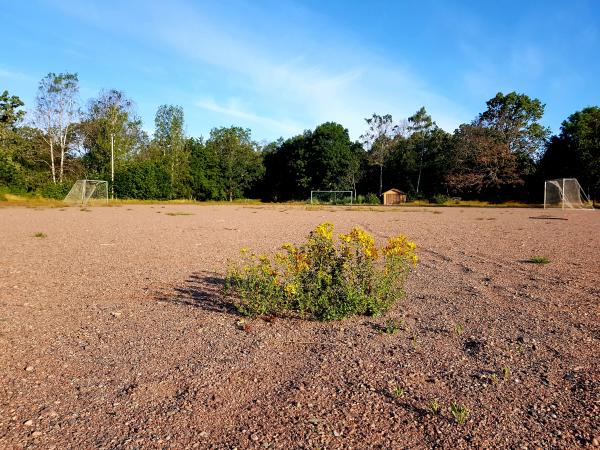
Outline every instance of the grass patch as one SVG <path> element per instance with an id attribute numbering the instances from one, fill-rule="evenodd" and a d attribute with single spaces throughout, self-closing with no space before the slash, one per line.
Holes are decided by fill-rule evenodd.
<path id="1" fill-rule="evenodd" d="M 550 261 L 547 257 L 543 256 L 533 256 L 527 261 L 533 264 L 541 264 L 541 265 L 550 263 Z"/>
<path id="2" fill-rule="evenodd" d="M 170 213 L 165 213 L 165 215 L 170 216 L 186 216 L 193 215 L 193 213 L 183 212 L 168 212 Z"/>
<path id="3" fill-rule="evenodd" d="M 469 409 L 464 405 L 456 403 L 451 403 L 450 411 L 456 423 L 460 425 L 465 423 L 470 414 Z"/>
<path id="4" fill-rule="evenodd" d="M 36 232 L 34 235 L 34 237 L 39 238 L 45 238 L 48 236 L 45 233 L 41 232 Z"/>

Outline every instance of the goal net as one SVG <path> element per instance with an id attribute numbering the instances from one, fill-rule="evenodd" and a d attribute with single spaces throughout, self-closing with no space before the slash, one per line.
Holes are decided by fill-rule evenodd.
<path id="1" fill-rule="evenodd" d="M 575 208 L 593 208 L 592 202 L 583 190 L 576 178 L 563 178 L 559 179 L 545 181 L 544 194 L 544 208 L 558 207 L 563 209 L 568 208 L 570 209 Z"/>
<path id="2" fill-rule="evenodd" d="M 353 204 L 353 191 L 330 191 L 315 190 L 311 191 L 310 204 L 331 204 L 336 205 Z"/>
<path id="3" fill-rule="evenodd" d="M 77 180 L 63 201 L 67 203 L 85 205 L 96 204 L 108 204 L 108 184 L 106 181 L 98 180 Z"/>

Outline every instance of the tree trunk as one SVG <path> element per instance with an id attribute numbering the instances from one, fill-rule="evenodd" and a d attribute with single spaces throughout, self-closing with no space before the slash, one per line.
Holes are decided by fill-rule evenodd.
<path id="1" fill-rule="evenodd" d="M 62 182 L 63 180 L 64 164 L 64 154 L 65 152 L 63 147 L 61 146 L 60 166 L 59 178 L 59 182 L 63 183 Z"/>
<path id="2" fill-rule="evenodd" d="M 53 183 L 56 183 L 56 173 L 54 155 L 54 150 L 53 143 L 54 142 L 50 141 L 50 153 L 51 165 L 51 169 L 52 179 Z"/>
<path id="3" fill-rule="evenodd" d="M 384 164 L 380 165 L 380 175 L 379 192 L 379 196 L 380 198 L 382 194 L 383 184 L 383 165 Z"/>

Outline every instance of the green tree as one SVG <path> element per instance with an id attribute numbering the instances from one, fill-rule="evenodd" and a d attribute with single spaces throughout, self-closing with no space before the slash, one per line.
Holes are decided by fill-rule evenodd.
<path id="1" fill-rule="evenodd" d="M 595 200 L 600 198 L 600 106 L 590 106 L 572 114 L 562 123 L 559 135 L 552 137 L 540 162 L 540 171 L 546 179 L 552 178 L 575 177 Z"/>
<path id="2" fill-rule="evenodd" d="M 250 130 L 239 127 L 221 128 L 212 128 L 209 138 L 206 143 L 207 150 L 214 153 L 218 160 L 219 170 L 225 195 L 231 201 L 235 198 L 242 197 L 247 189 L 251 188 L 254 182 L 261 177 L 264 172 L 261 155 L 257 151 L 257 144 L 252 141 Z"/>
<path id="3" fill-rule="evenodd" d="M 371 163 L 379 168 L 379 196 L 381 196 L 383 191 L 383 171 L 394 145 L 394 140 L 399 130 L 393 122 L 392 116 L 388 114 L 381 116 L 374 113 L 371 118 L 366 118 L 365 120 L 368 126 L 367 130 L 360 138 L 363 144 L 368 152 Z"/>
<path id="4" fill-rule="evenodd" d="M 147 139 L 146 133 L 141 129 L 142 123 L 135 113 L 133 101 L 121 91 L 113 89 L 100 92 L 98 97 L 89 101 L 85 119 L 80 128 L 83 135 L 83 144 L 87 151 L 84 157 L 84 164 L 89 171 L 102 177 L 109 173 L 114 190 L 114 173 L 128 160 L 138 153 L 142 146 L 146 145 Z"/>
<path id="5" fill-rule="evenodd" d="M 155 141 L 161 149 L 164 157 L 169 166 L 171 185 L 171 198 L 178 196 L 185 196 L 189 193 L 187 188 L 188 184 L 189 168 L 189 156 L 186 152 L 185 144 L 184 121 L 184 115 L 183 108 L 179 106 L 169 105 L 161 105 L 158 109 L 155 118 Z"/>
<path id="6" fill-rule="evenodd" d="M 18 96 L 10 96 L 8 91 L 6 89 L 0 96 L 0 131 L 7 129 L 13 129 L 17 123 L 21 121 L 25 116 L 25 110 L 19 109 L 25 105 Z"/>
<path id="7" fill-rule="evenodd" d="M 206 146 L 202 138 L 189 138 L 186 142 L 186 146 L 190 154 L 190 167 L 191 189 L 193 198 L 199 200 L 215 200 L 224 198 L 224 190 L 220 176 L 219 167 L 219 160 L 214 146 Z"/>
<path id="8" fill-rule="evenodd" d="M 545 105 L 538 99 L 533 99 L 526 95 L 513 92 L 505 95 L 499 91 L 495 97 L 487 101 L 487 109 L 477 117 L 476 123 L 481 126 L 495 130 L 503 141 L 508 144 L 510 151 L 522 157 L 526 156 L 535 158 L 542 150 L 550 133 L 549 129 L 539 123 L 544 113 Z"/>
<path id="9" fill-rule="evenodd" d="M 445 180 L 450 191 L 457 193 L 474 195 L 478 197 L 488 196 L 498 199 L 501 193 L 502 189 L 524 184 L 520 173 L 517 155 L 505 144 L 504 138 L 498 131 L 475 124 L 462 124 L 455 133 L 454 138 L 452 159 L 449 164 L 452 168 Z"/>
<path id="10" fill-rule="evenodd" d="M 348 130 L 341 125 L 333 122 L 327 122 L 316 127 L 309 137 L 307 153 L 309 157 L 307 165 L 312 188 L 335 190 L 354 188 L 358 174 L 358 163 L 360 156 L 354 143 L 350 140 Z"/>
<path id="11" fill-rule="evenodd" d="M 34 124 L 41 130 L 43 138 L 48 146 L 50 168 L 53 182 L 63 182 L 64 166 L 65 160 L 70 147 L 74 129 L 74 125 L 77 121 L 80 113 L 78 103 L 79 82 L 77 74 L 67 73 L 56 74 L 50 73 L 39 82 L 34 119 Z M 59 158 L 58 178 L 56 172 L 56 158 Z"/>
<path id="12" fill-rule="evenodd" d="M 418 174 L 416 188 L 416 192 L 418 195 L 420 189 L 424 154 L 426 151 L 426 144 L 430 136 L 433 129 L 437 128 L 437 125 L 433 121 L 430 115 L 427 114 L 425 107 L 421 107 L 416 113 L 408 118 L 409 125 L 408 129 L 412 134 L 412 141 L 417 145 L 419 157 Z"/>

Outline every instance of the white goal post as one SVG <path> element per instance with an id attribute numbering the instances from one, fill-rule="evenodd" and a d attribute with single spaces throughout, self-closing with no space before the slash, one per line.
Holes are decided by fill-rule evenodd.
<path id="1" fill-rule="evenodd" d="M 92 204 L 108 204 L 108 182 L 101 180 L 86 180 L 77 180 L 74 184 L 64 200 L 65 203 L 85 205 Z"/>
<path id="2" fill-rule="evenodd" d="M 310 203 L 313 204 L 317 203 L 334 204 L 344 204 L 348 203 L 352 206 L 354 199 L 353 191 L 349 190 L 344 191 L 326 190 L 311 190 Z"/>
<path id="3" fill-rule="evenodd" d="M 593 205 L 576 178 L 561 178 L 561 179 L 547 180 L 544 185 L 544 208 L 558 207 L 563 209 L 567 208 L 572 209 L 576 208 L 581 209 L 593 209 Z"/>

